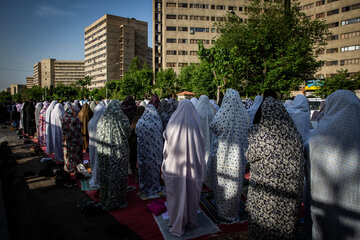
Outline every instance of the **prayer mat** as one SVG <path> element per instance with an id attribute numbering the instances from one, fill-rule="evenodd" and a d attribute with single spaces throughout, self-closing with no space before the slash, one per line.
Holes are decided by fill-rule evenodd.
<path id="1" fill-rule="evenodd" d="M 200 198 L 200 203 L 202 208 L 205 212 L 216 224 L 223 223 L 218 219 L 216 206 L 215 197 L 214 193 L 211 191 L 207 192 L 202 192 Z M 246 211 L 246 204 L 247 196 L 249 181 L 248 179 L 244 179 L 244 181 L 242 189 L 241 201 L 240 202 L 239 217 L 238 221 L 240 222 L 247 221 L 248 219 L 248 215 Z"/>
<path id="2" fill-rule="evenodd" d="M 204 212 L 200 211 L 198 214 L 198 227 L 193 229 L 187 229 L 182 237 L 177 237 L 173 235 L 169 232 L 169 226 L 168 228 L 169 219 L 165 217 L 166 219 L 162 216 L 167 214 L 163 214 L 158 216 L 153 215 L 156 221 L 165 240 L 170 240 L 189 239 L 196 238 L 202 236 L 216 233 L 220 231 L 220 229 L 206 216 Z"/>

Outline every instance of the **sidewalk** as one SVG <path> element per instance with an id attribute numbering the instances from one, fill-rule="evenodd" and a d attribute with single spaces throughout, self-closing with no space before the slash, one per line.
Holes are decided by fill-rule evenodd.
<path id="1" fill-rule="evenodd" d="M 125 226 L 120 224 L 110 215 L 107 212 L 103 211 L 94 216 L 85 216 L 80 209 L 76 207 L 77 203 L 84 198 L 89 199 L 89 197 L 77 187 L 68 188 L 63 185 L 55 185 L 55 178 L 47 178 L 39 175 L 40 170 L 44 169 L 47 163 L 42 164 L 38 161 L 42 158 L 33 154 L 29 149 L 34 144 L 23 144 L 23 141 L 18 140 L 15 131 L 0 128 L 0 143 L 6 140 L 9 144 L 13 153 L 11 156 L 17 165 L 5 171 L 1 176 L 5 210 L 7 218 L 8 234 L 9 238 L 6 237 L 6 227 L 1 219 L 5 219 L 5 214 L 1 207 L 1 197 L 0 200 L 0 239 L 59 239 L 80 240 L 84 239 L 88 240 L 93 239 L 141 239 Z"/>

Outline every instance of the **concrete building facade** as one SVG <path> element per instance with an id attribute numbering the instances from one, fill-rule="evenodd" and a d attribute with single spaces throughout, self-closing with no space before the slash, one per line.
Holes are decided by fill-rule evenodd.
<path id="1" fill-rule="evenodd" d="M 100 88 L 104 87 L 107 81 L 119 80 L 129 68 L 131 61 L 134 57 L 138 57 L 141 63 L 142 64 L 146 62 L 148 57 L 147 34 L 147 23 L 142 21 L 107 14 L 85 28 L 85 75 L 91 77 L 92 79 L 89 89 Z"/>
<path id="2" fill-rule="evenodd" d="M 309 18 L 325 20 L 332 34 L 327 43 L 326 49 L 319 55 L 318 59 L 325 61 L 325 65 L 318 72 L 315 77 L 320 78 L 330 77 L 340 69 L 348 69 L 350 74 L 360 72 L 360 0 L 300 0 L 300 8 Z"/>
<path id="3" fill-rule="evenodd" d="M 227 13 L 231 11 L 241 18 L 245 18 L 245 10 L 246 0 L 153 0 L 153 69 L 155 73 L 160 69 L 173 68 L 178 74 L 181 67 L 188 65 L 190 63 L 199 63 L 198 54 L 198 42 L 201 40 L 206 48 L 213 46 L 214 41 L 218 35 L 217 30 L 214 24 L 217 21 L 222 21 Z"/>
<path id="4" fill-rule="evenodd" d="M 160 69 L 173 68 L 178 74 L 181 67 L 193 63 L 198 63 L 199 61 L 197 54 L 198 48 L 198 41 L 202 40 L 206 48 L 211 47 L 218 34 L 213 22 L 222 20 L 225 14 L 230 11 L 241 18 L 246 18 L 245 14 L 246 6 L 251 2 L 244 0 L 153 0 L 153 69 L 155 73 Z M 292 4 L 299 3 L 301 9 L 306 15 L 312 19 L 321 19 L 325 20 L 333 34 L 328 40 L 328 44 L 324 52 L 317 59 L 326 61 L 324 67 L 316 74 L 315 78 L 322 78 L 332 76 L 339 69 L 347 69 L 351 73 L 355 73 L 360 71 L 360 4 L 359 0 L 301 0 L 297 1 L 291 1 Z"/>
<path id="5" fill-rule="evenodd" d="M 27 76 L 26 79 L 26 87 L 28 88 L 32 88 L 34 85 L 34 77 Z"/>
<path id="6" fill-rule="evenodd" d="M 13 84 L 11 85 L 10 86 L 10 91 L 11 95 L 17 94 L 19 93 L 23 90 L 27 88 L 27 86 L 26 85 L 18 84 Z"/>
<path id="7" fill-rule="evenodd" d="M 50 88 L 50 86 L 58 86 L 59 84 L 68 85 L 75 83 L 79 79 L 84 78 L 84 61 L 58 61 L 55 59 L 42 59 L 41 62 L 36 63 L 33 67 L 34 81 L 33 85 L 37 86 Z"/>
<path id="8" fill-rule="evenodd" d="M 69 85 L 73 83 L 76 83 L 78 79 L 80 79 L 84 78 L 84 61 L 55 61 L 55 85 L 59 85 L 60 84 L 65 85 Z"/>

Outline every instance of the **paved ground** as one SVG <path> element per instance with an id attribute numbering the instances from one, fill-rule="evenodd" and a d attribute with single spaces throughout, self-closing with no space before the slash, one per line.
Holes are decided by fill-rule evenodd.
<path id="1" fill-rule="evenodd" d="M 33 144 L 24 144 L 22 139 L 18 139 L 16 132 L 2 126 L 0 126 L 0 143 L 7 141 L 12 153 L 8 157 L 4 152 L 0 152 L 0 156 L 2 195 L 0 190 L 0 238 L 6 240 L 6 224 L 8 228 L 9 239 L 50 239 L 55 240 L 60 239 L 79 240 L 102 239 L 100 240 L 115 239 L 141 239 L 125 226 L 118 223 L 114 218 L 104 211 L 96 212 L 95 216 L 90 216 L 82 211 L 76 206 L 79 201 L 89 197 L 83 192 L 81 192 L 79 187 L 66 188 L 63 184 L 55 185 L 55 178 L 47 178 L 39 175 L 40 171 L 46 168 L 46 163 L 43 164 L 38 161 L 43 156 L 39 156 L 29 151 Z M 4 204 L 7 218 L 7 222 L 4 222 L 4 209 L 1 208 L 1 204 Z M 1 198 L 3 194 L 3 201 Z"/>

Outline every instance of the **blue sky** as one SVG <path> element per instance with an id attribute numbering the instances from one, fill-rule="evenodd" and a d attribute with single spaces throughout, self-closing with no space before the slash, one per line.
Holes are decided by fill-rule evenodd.
<path id="1" fill-rule="evenodd" d="M 84 60 L 84 28 L 106 14 L 110 14 L 125 17 L 132 17 L 148 23 L 148 46 L 152 47 L 152 0 L 52 0 L 0 0 L 1 5 L 0 10 L 0 92 L 14 83 L 25 84 L 25 76 L 33 76 L 33 65 L 42 59 L 49 58 L 54 58 L 58 60 Z"/>

